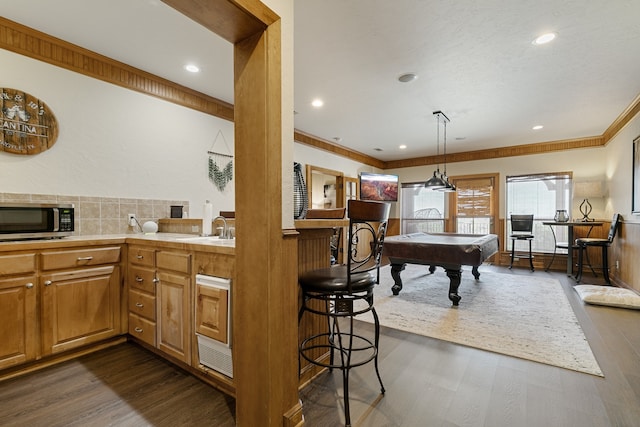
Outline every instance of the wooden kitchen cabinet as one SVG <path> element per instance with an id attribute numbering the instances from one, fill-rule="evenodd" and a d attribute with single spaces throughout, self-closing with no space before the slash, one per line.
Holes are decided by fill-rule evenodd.
<path id="1" fill-rule="evenodd" d="M 38 346 L 39 340 L 37 328 L 37 278 L 36 274 L 37 262 L 37 254 L 33 252 L 18 252 L 0 256 L 0 310 L 0 369 L 16 365 L 36 359 L 38 355 Z"/>
<path id="2" fill-rule="evenodd" d="M 4 279 L 0 280 L 0 369 L 24 363 L 36 359 L 38 341 L 36 303 L 37 305 L 36 275 L 31 275 Z M 3 277 L 7 270 L 3 270 Z"/>
<path id="3" fill-rule="evenodd" d="M 40 280 L 41 298 L 41 327 L 42 355 L 56 354 L 71 349 L 110 338 L 120 334 L 120 309 L 121 287 L 120 246 L 97 248 L 77 248 L 73 250 L 42 251 L 42 272 Z"/>
<path id="4" fill-rule="evenodd" d="M 191 253 L 168 250 L 157 250 L 153 248 L 133 245 L 129 248 L 129 271 L 128 275 L 129 291 L 129 334 L 180 361 L 191 364 L 191 336 L 192 332 L 191 319 Z"/>
<path id="5" fill-rule="evenodd" d="M 155 249 L 131 245 L 128 254 L 128 283 L 129 287 L 128 300 L 128 331 L 130 335 L 156 348 L 156 287 L 157 281 L 156 272 Z"/>
<path id="6" fill-rule="evenodd" d="M 159 251 L 156 255 L 158 274 L 157 292 L 156 296 L 157 308 L 156 318 L 157 324 L 157 348 L 169 355 L 190 365 L 191 361 L 192 328 L 191 321 L 192 317 L 191 282 L 191 261 L 192 255 L 188 253 L 164 251 Z"/>

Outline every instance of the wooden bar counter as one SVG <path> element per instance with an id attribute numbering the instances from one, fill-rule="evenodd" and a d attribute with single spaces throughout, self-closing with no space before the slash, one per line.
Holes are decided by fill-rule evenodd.
<path id="1" fill-rule="evenodd" d="M 298 245 L 298 274 L 312 270 L 331 266 L 331 256 L 330 245 L 334 227 L 348 227 L 349 221 L 344 219 L 307 219 L 295 221 L 295 228 L 299 232 Z M 299 342 L 306 337 L 327 330 L 327 321 L 320 316 L 313 316 L 306 312 L 299 325 Z M 300 386 L 304 386 L 316 375 L 324 369 L 301 359 Z M 328 359 L 329 354 L 319 349 L 315 359 Z M 301 296 L 299 292 L 299 304 L 301 304 Z"/>

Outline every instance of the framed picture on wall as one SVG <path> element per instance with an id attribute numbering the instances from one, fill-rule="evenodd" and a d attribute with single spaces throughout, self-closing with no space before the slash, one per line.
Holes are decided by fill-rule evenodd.
<path id="1" fill-rule="evenodd" d="M 636 214 L 640 214 L 640 135 L 634 139 L 633 144 L 633 162 L 632 175 L 633 173 L 632 182 L 632 213 Z"/>

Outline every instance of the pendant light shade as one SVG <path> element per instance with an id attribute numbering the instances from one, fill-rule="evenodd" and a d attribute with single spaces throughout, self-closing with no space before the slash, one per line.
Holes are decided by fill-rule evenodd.
<path id="1" fill-rule="evenodd" d="M 442 189 L 446 187 L 446 182 L 439 176 L 439 170 L 433 172 L 433 176 L 428 180 L 425 183 L 425 187 L 435 190 L 438 189 Z"/>
<path id="2" fill-rule="evenodd" d="M 446 129 L 449 118 L 441 111 L 439 110 L 432 113 L 437 117 L 437 157 L 439 162 L 439 152 L 440 120 L 442 119 L 444 126 L 444 173 L 440 173 L 439 167 L 439 163 L 431 178 L 425 182 L 425 187 L 434 190 L 446 192 L 455 192 L 456 190 L 455 186 L 451 183 L 450 183 L 446 174 Z"/>

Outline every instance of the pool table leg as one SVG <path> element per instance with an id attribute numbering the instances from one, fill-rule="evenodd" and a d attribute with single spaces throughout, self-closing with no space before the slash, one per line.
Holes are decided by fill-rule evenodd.
<path id="1" fill-rule="evenodd" d="M 405 270 L 406 263 L 397 264 L 391 263 L 391 275 L 394 281 L 394 285 L 392 287 L 392 291 L 393 295 L 398 295 L 402 287 L 402 281 L 400 275 L 401 271 Z"/>
<path id="2" fill-rule="evenodd" d="M 449 294 L 448 295 L 454 306 L 458 306 L 461 298 L 458 294 L 458 290 L 461 280 L 461 276 L 462 272 L 461 269 L 451 269 L 447 268 L 446 273 L 450 280 Z"/>
<path id="3" fill-rule="evenodd" d="M 472 269 L 472 274 L 476 280 L 479 280 L 480 274 L 478 270 L 478 266 L 473 266 Z"/>

